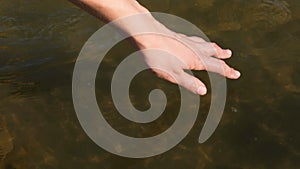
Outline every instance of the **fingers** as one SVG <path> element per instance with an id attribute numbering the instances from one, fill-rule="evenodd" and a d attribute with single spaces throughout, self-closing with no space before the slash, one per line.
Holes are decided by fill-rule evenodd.
<path id="1" fill-rule="evenodd" d="M 215 43 L 206 42 L 205 40 L 200 37 L 196 36 L 189 36 L 189 37 L 185 35 L 181 34 L 180 33 L 181 37 L 182 37 L 186 38 L 182 40 L 184 40 L 184 42 L 188 42 L 185 40 L 187 40 L 192 43 L 198 43 L 197 48 L 202 51 L 205 52 L 206 55 L 215 56 L 217 58 L 222 59 L 226 59 L 231 57 L 232 55 L 232 51 L 229 49 L 223 49 Z"/>
<path id="2" fill-rule="evenodd" d="M 199 37 L 195 36 L 190 36 L 189 39 L 195 42 L 201 43 L 206 42 L 205 40 Z"/>
<path id="3" fill-rule="evenodd" d="M 196 94 L 203 95 L 207 94 L 207 90 L 204 84 L 197 78 L 183 71 L 182 69 L 174 71 L 168 71 L 168 72 L 157 69 L 152 69 L 159 77 L 164 79 L 168 81 L 179 85 Z"/>
<path id="4" fill-rule="evenodd" d="M 200 63 L 196 66 L 196 70 L 201 70 L 205 69 L 205 70 L 217 73 L 231 79 L 237 79 L 241 76 L 240 72 L 234 69 L 227 65 L 224 61 L 219 59 L 225 59 L 230 58 L 232 54 L 231 50 L 227 49 L 225 50 L 220 47 L 215 43 L 210 43 L 206 42 L 208 43 L 204 43 L 199 47 L 202 48 L 198 50 L 200 54 L 199 55 Z M 211 57 L 211 56 L 215 56 L 216 57 Z"/>
<path id="5" fill-rule="evenodd" d="M 193 43 L 193 42 L 200 43 L 206 42 L 203 38 L 196 36 L 188 36 L 184 34 L 178 33 L 176 34 L 180 35 L 178 36 L 182 38 L 179 38 L 185 42 L 189 41 Z"/>
<path id="6" fill-rule="evenodd" d="M 220 47 L 215 43 L 211 43 L 212 47 L 214 51 L 213 55 L 218 58 L 222 59 L 226 59 L 231 57 L 232 55 L 232 51 L 229 49 L 223 49 Z"/>
<path id="7" fill-rule="evenodd" d="M 176 78 L 178 84 L 184 87 L 188 90 L 196 94 L 203 95 L 205 95 L 207 92 L 207 90 L 204 84 L 197 78 L 185 72 L 184 72 L 178 76 L 177 79 Z"/>
<path id="8" fill-rule="evenodd" d="M 240 76 L 241 75 L 240 72 L 234 69 L 229 66 L 222 60 L 216 59 L 218 58 L 208 57 L 204 57 L 206 58 L 202 60 L 203 65 L 204 63 L 205 70 L 217 73 L 231 79 L 238 79 Z"/>

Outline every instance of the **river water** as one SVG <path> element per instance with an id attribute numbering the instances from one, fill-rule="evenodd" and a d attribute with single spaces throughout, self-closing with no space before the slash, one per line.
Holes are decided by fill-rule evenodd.
<path id="1" fill-rule="evenodd" d="M 197 121 L 190 133 L 180 144 L 164 154 L 144 159 L 133 159 L 116 156 L 105 151 L 92 142 L 82 129 L 76 117 L 72 100 L 72 73 L 77 56 L 84 43 L 103 23 L 66 1 L 52 0 L 37 1 L 33 0 L 5 0 L 0 2 L 0 147 L 1 167 L 7 169 L 84 169 L 118 169 L 122 168 L 131 169 L 145 168 L 150 169 L 168 168 L 181 169 L 292 169 L 300 168 L 300 113 L 300 68 L 299 49 L 300 39 L 300 0 L 294 0 L 160 0 L 141 0 L 140 2 L 152 11 L 166 12 L 186 19 L 196 25 L 212 40 L 227 48 L 231 48 L 234 54 L 227 62 L 242 72 L 242 77 L 237 81 L 227 80 L 228 90 L 226 105 L 222 120 L 212 137 L 202 145 L 197 142 L 199 134 L 204 123 L 210 104 L 210 94 L 202 97 Z M 173 123 L 178 113 L 179 94 L 176 86 L 159 79 L 147 71 L 139 74 L 132 83 L 130 95 L 133 103 L 138 109 L 145 110 L 149 107 L 148 96 L 150 90 L 154 88 L 163 88 L 169 100 L 164 116 L 153 122 L 143 125 L 133 123 L 124 119 L 114 107 L 110 94 L 110 81 L 114 70 L 123 57 L 134 51 L 128 42 L 122 42 L 113 48 L 105 58 L 101 68 L 101 72 L 96 81 L 96 92 L 99 106 L 108 122 L 117 130 L 130 136 L 143 137 L 155 135 L 164 131 Z M 206 72 L 194 72 L 196 76 L 209 83 Z"/>

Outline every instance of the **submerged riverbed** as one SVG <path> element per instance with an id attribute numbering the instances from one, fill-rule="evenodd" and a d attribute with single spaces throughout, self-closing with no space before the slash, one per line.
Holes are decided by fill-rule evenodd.
<path id="1" fill-rule="evenodd" d="M 52 168 L 65 169 L 99 168 L 108 169 L 117 169 L 121 168 L 136 169 L 141 168 L 150 169 L 167 168 L 180 169 L 184 168 L 209 169 L 292 169 L 300 168 L 300 128 L 299 124 L 300 114 L 300 66 L 299 49 L 300 39 L 300 2 L 296 0 L 184 0 L 144 0 L 138 1 L 153 11 L 166 12 L 186 19 L 196 25 L 213 41 L 218 43 L 223 47 L 232 49 L 233 57 L 227 62 L 242 72 L 242 76 L 238 81 L 227 80 L 228 90 L 227 101 L 223 117 L 217 129 L 211 138 L 202 145 L 197 142 L 210 105 L 210 94 L 201 98 L 201 104 L 197 121 L 190 133 L 179 145 L 164 154 L 145 159 L 131 159 L 115 156 L 105 151 L 92 142 L 82 129 L 76 117 L 72 101 L 72 73 L 77 56 L 84 43 L 103 23 L 66 1 L 53 0 L 35 1 L 10 0 L 0 2 L 0 157 L 2 167 L 6 169 L 48 169 Z M 135 50 L 125 40 L 113 48 L 105 58 L 101 66 L 101 71 L 96 81 L 96 92 L 99 105 L 109 123 L 117 130 L 132 136 L 143 137 L 155 135 L 164 131 L 173 123 L 178 113 L 179 93 L 176 86 L 159 79 L 151 73 L 146 71 L 138 75 L 132 83 L 131 98 L 134 105 L 141 110 L 145 110 L 149 107 L 148 96 L 150 89 L 162 88 L 168 97 L 168 103 L 164 116 L 149 124 L 141 125 L 125 120 L 114 107 L 110 93 L 110 83 L 113 72 L 122 59 Z M 209 80 L 205 72 L 193 72 L 208 84 Z"/>

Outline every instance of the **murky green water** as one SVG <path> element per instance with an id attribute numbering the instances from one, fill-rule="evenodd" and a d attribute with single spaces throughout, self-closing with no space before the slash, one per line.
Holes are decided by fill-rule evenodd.
<path id="1" fill-rule="evenodd" d="M 207 114 L 210 102 L 210 95 L 201 98 L 201 107 L 197 121 L 189 135 L 176 147 L 161 155 L 145 159 L 131 159 L 119 157 L 106 152 L 93 143 L 83 131 L 76 117 L 72 102 L 71 85 L 73 67 L 77 56 L 82 46 L 89 36 L 104 24 L 65 1 L 53 0 L 36 1 L 8 0 L 0 2 L 0 147 L 1 167 L 8 169 L 48 169 L 52 168 L 67 169 L 71 168 L 78 169 L 89 168 L 118 169 L 122 168 L 135 169 L 142 168 L 153 169 L 164 168 L 185 169 L 189 168 L 200 169 L 294 169 L 300 167 L 300 77 L 299 55 L 300 33 L 300 0 L 162 0 L 141 0 L 140 2 L 152 10 L 175 14 L 188 20 L 203 30 L 211 40 L 217 42 L 224 47 L 230 47 L 234 52 L 234 57 L 228 62 L 241 71 L 243 75 L 239 81 L 228 81 L 228 98 L 226 108 L 220 124 L 213 136 L 205 144 L 198 144 L 197 140 Z M 154 88 L 164 88 L 169 99 L 166 111 L 158 120 L 146 125 L 137 125 L 126 120 L 118 114 L 113 105 L 109 92 L 111 75 L 121 59 L 135 49 L 130 48 L 128 42 L 117 45 L 109 54 L 101 66 L 101 71 L 96 82 L 97 86 L 96 91 L 100 106 L 105 116 L 113 127 L 126 134 L 139 137 L 155 135 L 167 129 L 175 119 L 178 112 L 179 95 L 177 87 L 157 78 L 149 72 L 140 73 L 133 82 L 131 89 L 131 98 L 137 108 L 144 110 L 149 106 L 147 99 L 149 91 Z M 194 72 L 198 76 L 208 83 L 206 72 Z"/>

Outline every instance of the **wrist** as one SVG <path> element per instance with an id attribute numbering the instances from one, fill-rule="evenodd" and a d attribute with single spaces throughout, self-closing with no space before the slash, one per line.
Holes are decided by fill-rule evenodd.
<path id="1" fill-rule="evenodd" d="M 135 0 L 67 0 L 69 1 L 80 7 L 85 10 L 89 13 L 106 22 L 108 22 L 124 17 L 140 13 L 145 13 L 149 12 L 147 9 L 142 6 Z"/>
<path id="2" fill-rule="evenodd" d="M 171 35 L 172 37 L 174 33 L 163 25 L 163 24 L 156 20 L 154 17 L 150 16 L 145 16 L 143 15 L 138 23 L 138 26 L 132 26 L 133 30 L 132 28 L 130 32 L 131 37 L 137 46 L 142 49 L 149 48 L 155 48 L 160 47 L 158 46 L 162 44 L 159 42 L 163 42 L 165 38 L 170 38 Z"/>

